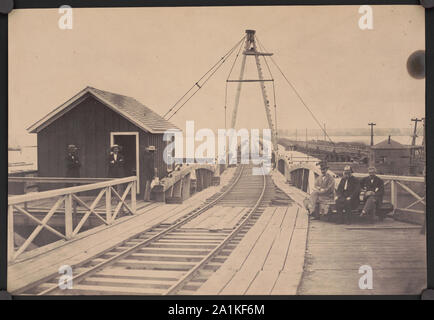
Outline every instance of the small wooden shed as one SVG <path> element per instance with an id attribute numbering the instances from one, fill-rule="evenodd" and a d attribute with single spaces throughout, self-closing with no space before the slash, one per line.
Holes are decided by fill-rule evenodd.
<path id="1" fill-rule="evenodd" d="M 377 169 L 378 173 L 384 174 L 403 175 L 415 174 L 417 170 L 417 166 L 415 162 L 415 153 L 418 151 L 423 151 L 423 146 L 415 146 L 403 145 L 392 139 L 389 135 L 389 138 L 371 147 L 370 161 L 370 165 L 375 166 Z"/>
<path id="2" fill-rule="evenodd" d="M 122 153 L 125 159 L 125 176 L 137 175 L 139 181 L 136 193 L 143 193 L 145 185 L 145 178 L 153 168 L 157 168 L 159 178 L 166 176 L 168 167 L 163 158 L 163 153 L 167 143 L 163 139 L 163 133 L 167 130 L 180 130 L 178 128 L 138 101 L 130 97 L 101 90 L 91 87 L 87 87 L 27 129 L 31 133 L 37 133 L 38 175 L 42 177 L 66 177 L 66 162 L 67 146 L 73 144 L 77 146 L 81 165 L 79 172 L 80 177 L 93 177 L 100 178 L 107 177 L 108 171 L 108 155 L 113 144 L 122 145 Z M 150 158 L 145 149 L 151 146 L 155 146 L 155 153 Z"/>

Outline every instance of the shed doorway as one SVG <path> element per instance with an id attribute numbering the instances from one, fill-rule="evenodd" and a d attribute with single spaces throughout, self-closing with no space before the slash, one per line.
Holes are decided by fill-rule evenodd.
<path id="1" fill-rule="evenodd" d="M 141 193 L 140 192 L 140 183 L 139 176 L 140 172 L 139 163 L 139 141 L 138 132 L 111 132 L 110 139 L 110 145 L 112 146 L 115 144 L 121 146 L 121 152 L 124 157 L 125 162 L 124 167 L 125 172 L 125 176 L 137 176 L 137 194 Z"/>

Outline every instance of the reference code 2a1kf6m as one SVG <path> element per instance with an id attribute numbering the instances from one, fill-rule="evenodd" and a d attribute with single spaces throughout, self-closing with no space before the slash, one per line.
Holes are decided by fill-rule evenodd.
<path id="1" fill-rule="evenodd" d="M 221 315 L 221 314 L 240 315 L 257 315 L 264 314 L 264 305 L 213 305 L 213 309 L 212 314 Z"/>

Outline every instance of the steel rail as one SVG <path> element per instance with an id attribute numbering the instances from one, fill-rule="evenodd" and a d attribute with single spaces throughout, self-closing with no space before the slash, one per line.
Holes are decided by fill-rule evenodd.
<path id="1" fill-rule="evenodd" d="M 74 281 L 78 282 L 87 276 L 88 276 L 99 269 L 108 265 L 113 262 L 122 258 L 130 254 L 141 247 L 158 240 L 173 230 L 178 228 L 183 225 L 187 223 L 212 207 L 225 196 L 233 189 L 240 179 L 244 170 L 244 167 L 241 167 L 240 172 L 232 184 L 220 195 L 215 199 L 204 206 L 194 210 L 186 214 L 184 219 L 177 223 L 171 226 L 151 237 L 142 241 L 131 247 L 108 259 L 88 269 L 69 279 L 70 281 Z M 56 284 L 51 287 L 44 290 L 37 294 L 37 296 L 45 295 L 59 289 L 58 284 Z M 130 238 L 133 239 L 144 233 L 142 232 Z M 78 264 L 82 265 L 83 263 Z M 198 210 L 195 212 L 193 211 Z"/>
<path id="2" fill-rule="evenodd" d="M 221 251 L 224 247 L 244 226 L 259 206 L 264 196 L 266 188 L 266 180 L 265 173 L 262 167 L 263 185 L 261 193 L 258 199 L 255 204 L 250 211 L 248 215 L 223 241 L 199 262 L 191 269 L 180 279 L 168 289 L 165 295 L 173 294 L 191 279 L 199 269 L 203 267 L 207 263 Z"/>

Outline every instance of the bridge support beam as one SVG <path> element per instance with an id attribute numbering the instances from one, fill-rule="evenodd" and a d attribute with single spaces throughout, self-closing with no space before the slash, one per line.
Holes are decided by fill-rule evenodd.
<path id="1" fill-rule="evenodd" d="M 191 175 L 189 174 L 182 179 L 182 184 L 181 197 L 183 201 L 189 198 L 191 193 Z"/>
<path id="2" fill-rule="evenodd" d="M 172 197 L 181 197 L 183 183 L 182 179 L 178 181 L 173 185 L 173 188 Z"/>
<path id="3" fill-rule="evenodd" d="M 196 192 L 199 192 L 203 190 L 203 177 L 202 170 L 196 170 Z"/>

